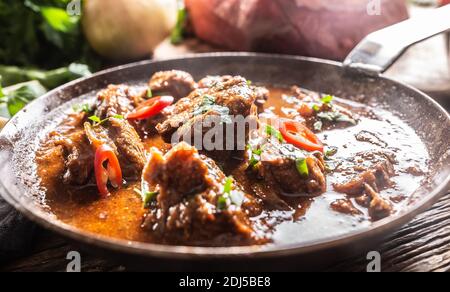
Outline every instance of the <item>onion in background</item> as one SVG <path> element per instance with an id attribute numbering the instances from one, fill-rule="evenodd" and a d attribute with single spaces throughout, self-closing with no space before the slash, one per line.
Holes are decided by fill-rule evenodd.
<path id="1" fill-rule="evenodd" d="M 93 49 L 102 56 L 117 61 L 124 61 L 136 59 L 150 54 L 157 45 L 169 35 L 176 22 L 177 12 L 177 0 L 85 0 L 83 7 L 83 29 L 86 37 Z"/>
<path id="2" fill-rule="evenodd" d="M 228 49 L 240 51 L 256 51 L 282 53 L 311 56 L 331 59 L 342 60 L 361 39 L 369 33 L 408 18 L 405 0 L 381 0 L 381 15 L 368 15 L 368 3 L 376 3 L 372 0 L 186 0 L 186 4 L 195 33 L 201 39 Z"/>

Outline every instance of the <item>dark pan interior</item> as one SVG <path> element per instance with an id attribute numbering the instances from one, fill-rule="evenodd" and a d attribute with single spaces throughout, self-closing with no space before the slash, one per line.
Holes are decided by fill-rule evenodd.
<path id="1" fill-rule="evenodd" d="M 82 242 L 125 253 L 149 256 L 173 257 L 194 256 L 206 257 L 244 254 L 255 257 L 307 253 L 311 251 L 329 249 L 372 238 L 378 238 L 399 227 L 436 200 L 446 191 L 450 176 L 450 119 L 448 114 L 432 100 L 416 90 L 383 77 L 377 78 L 361 76 L 344 70 L 336 63 L 297 57 L 233 53 L 201 55 L 159 62 L 144 62 L 125 66 L 99 73 L 88 79 L 75 81 L 49 93 L 35 101 L 13 118 L 0 134 L 0 193 L 14 206 L 33 220 L 51 229 Z M 145 81 L 154 72 L 170 69 L 185 70 L 192 73 L 197 80 L 206 75 L 239 74 L 255 82 L 289 86 L 296 84 L 309 89 L 386 107 L 403 117 L 425 142 L 432 158 L 430 165 L 433 170 L 428 182 L 412 196 L 409 209 L 398 215 L 376 223 L 370 228 L 357 233 L 336 238 L 299 245 L 263 247 L 213 248 L 172 247 L 138 243 L 130 245 L 123 241 L 107 239 L 90 234 L 84 234 L 58 221 L 46 211 L 37 182 L 34 154 L 38 143 L 46 129 L 56 123 L 51 117 L 57 117 L 61 106 L 75 98 L 92 93 L 112 83 L 133 83 Z"/>

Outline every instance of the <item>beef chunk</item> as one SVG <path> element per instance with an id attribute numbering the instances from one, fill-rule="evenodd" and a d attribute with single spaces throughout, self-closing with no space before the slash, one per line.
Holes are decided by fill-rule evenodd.
<path id="1" fill-rule="evenodd" d="M 393 156 L 384 152 L 364 152 L 358 154 L 342 163 L 335 171 L 346 176 L 351 176 L 353 177 L 344 183 L 335 183 L 333 186 L 336 191 L 350 195 L 361 195 L 365 190 L 365 183 L 372 187 L 375 191 L 379 192 L 381 190 L 392 187 L 393 183 L 390 178 L 395 176 L 395 170 L 393 164 L 396 162 Z"/>
<path id="2" fill-rule="evenodd" d="M 310 153 L 299 149 L 292 145 L 281 142 L 275 138 L 267 138 L 257 139 L 250 142 L 250 148 L 248 154 L 251 167 L 256 170 L 261 178 L 278 190 L 278 193 L 289 195 L 299 195 L 303 194 L 318 195 L 326 191 L 326 187 L 325 164 L 321 153 Z"/>
<path id="3" fill-rule="evenodd" d="M 254 90 L 256 94 L 256 98 L 255 103 L 258 108 L 258 112 L 260 113 L 264 111 L 264 106 L 269 98 L 269 95 L 270 93 L 268 89 L 264 87 L 253 87 L 253 91 Z"/>
<path id="4" fill-rule="evenodd" d="M 130 180 L 137 180 L 139 177 L 144 166 L 145 162 L 144 146 L 139 136 L 133 127 L 126 120 L 114 118 L 110 118 L 101 125 L 92 125 L 89 123 L 85 123 L 85 130 L 88 138 L 95 148 L 102 144 L 106 144 L 112 147 L 115 151 L 120 163 L 124 177 Z"/>
<path id="5" fill-rule="evenodd" d="M 393 210 L 392 206 L 388 201 L 381 197 L 381 195 L 374 190 L 369 184 L 364 184 L 365 190 L 366 195 L 370 198 L 369 213 L 369 215 L 373 221 L 377 221 L 389 216 L 392 214 Z"/>
<path id="6" fill-rule="evenodd" d="M 169 71 L 158 72 L 153 75 L 149 82 L 149 86 L 154 96 L 159 95 L 172 95 L 175 99 L 179 99 L 187 96 L 196 88 L 196 84 L 193 78 L 189 73 L 182 71 L 173 70 Z"/>
<path id="7" fill-rule="evenodd" d="M 351 200 L 347 199 L 341 199 L 334 201 L 331 205 L 331 207 L 334 211 L 339 212 L 344 214 L 353 215 L 361 215 L 362 213 L 361 211 L 354 206 Z"/>
<path id="8" fill-rule="evenodd" d="M 254 104 L 256 97 L 256 93 L 250 87 L 245 79 L 241 77 L 223 77 L 218 79 L 213 83 L 208 83 L 204 81 L 199 82 L 201 87 L 206 83 L 211 87 L 205 88 L 200 88 L 192 92 L 188 97 L 180 99 L 175 105 L 171 116 L 165 121 L 156 127 L 166 142 L 171 142 L 174 137 L 178 140 L 194 143 L 194 135 L 201 129 L 201 138 L 212 129 L 217 129 L 223 132 L 217 134 L 217 138 L 222 139 L 214 145 L 221 145 L 222 149 L 233 150 L 244 150 L 246 142 L 248 138 L 248 125 L 247 123 L 243 139 L 238 139 L 238 135 L 233 135 L 235 139 L 233 147 L 227 147 L 225 144 L 230 142 L 225 139 L 225 134 L 230 134 L 226 131 L 233 131 L 237 133 L 236 129 L 230 122 L 230 117 L 235 117 L 240 116 L 244 118 L 256 115 L 256 108 Z M 217 127 L 218 124 L 224 128 Z"/>
<path id="9" fill-rule="evenodd" d="M 90 179 L 93 169 L 94 154 L 84 132 L 83 124 L 86 119 L 86 113 L 77 113 L 69 116 L 68 118 L 57 130 L 50 133 L 47 139 L 40 149 L 37 156 L 40 163 L 49 167 L 43 167 L 46 169 L 50 169 L 52 177 L 61 179 L 65 184 L 80 185 L 86 184 Z"/>
<path id="10" fill-rule="evenodd" d="M 336 183 L 332 185 L 336 191 L 356 197 L 358 204 L 369 209 L 369 215 L 374 221 L 379 220 L 390 215 L 393 211 L 392 205 L 379 194 L 381 190 L 392 187 L 393 183 L 391 179 L 396 174 L 394 168 L 395 158 L 390 154 L 383 152 L 364 152 L 356 155 L 351 159 L 346 161 L 335 170 L 338 173 L 344 174 L 344 176 L 352 176 L 349 180 L 343 183 Z"/>
<path id="11" fill-rule="evenodd" d="M 158 195 L 150 206 L 150 210 L 145 220 L 144 227 L 151 231 L 157 237 L 166 242 L 174 244 L 214 244 L 229 237 L 236 245 L 257 241 L 249 218 L 250 212 L 250 206 L 256 204 L 255 200 L 243 193 L 240 187 L 234 182 L 230 196 L 224 201 L 225 186 L 227 179 L 224 174 L 211 159 L 199 154 L 196 149 L 183 142 L 169 151 L 165 156 L 156 149 L 152 149 L 150 159 L 144 169 L 143 180 L 149 189 L 156 191 Z"/>
<path id="12" fill-rule="evenodd" d="M 144 101 L 146 90 L 142 89 L 134 88 L 124 85 L 109 85 L 107 88 L 99 92 L 97 96 L 97 104 L 96 108 L 95 115 L 102 119 L 113 117 L 117 115 L 121 115 L 125 116 L 136 108 L 140 103 Z"/>

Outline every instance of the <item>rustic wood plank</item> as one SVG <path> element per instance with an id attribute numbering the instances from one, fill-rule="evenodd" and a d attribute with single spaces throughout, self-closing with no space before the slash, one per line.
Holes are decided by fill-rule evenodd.
<path id="1" fill-rule="evenodd" d="M 444 197 L 429 210 L 416 218 L 409 224 L 388 238 L 382 245 L 374 249 L 380 252 L 382 257 L 382 271 L 390 272 L 429 271 L 450 271 L 450 194 Z M 38 271 L 65 271 L 68 263 L 66 256 L 69 251 L 77 249 L 67 243 L 64 239 L 49 232 L 44 231 L 38 239 L 35 249 L 31 255 L 12 262 L 0 268 L 0 271 L 19 271 L 23 272 Z M 113 261 L 93 255 L 82 254 L 82 270 L 88 272 L 126 271 L 128 268 Z M 365 253 L 352 259 L 347 260 L 326 270 L 333 271 L 366 271 Z"/>
<path id="2" fill-rule="evenodd" d="M 384 243 L 374 250 L 379 251 L 382 258 L 382 271 L 389 272 L 406 272 L 445 271 L 450 270 L 450 194 L 445 196 L 429 210 L 418 216 L 410 223 L 387 239 Z M 352 259 L 348 260 L 329 269 L 331 271 L 366 271 L 366 267 L 367 263 L 365 255 L 360 255 Z"/>

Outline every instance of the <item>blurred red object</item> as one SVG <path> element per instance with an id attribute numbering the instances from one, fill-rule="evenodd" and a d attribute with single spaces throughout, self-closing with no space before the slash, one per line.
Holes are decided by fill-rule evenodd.
<path id="1" fill-rule="evenodd" d="M 268 52 L 302 55 L 338 60 L 342 60 L 352 49 L 361 40 L 369 33 L 408 18 L 408 14 L 405 0 L 249 0 L 186 0 L 186 6 L 189 11 L 194 30 L 198 38 L 230 50 Z"/>

